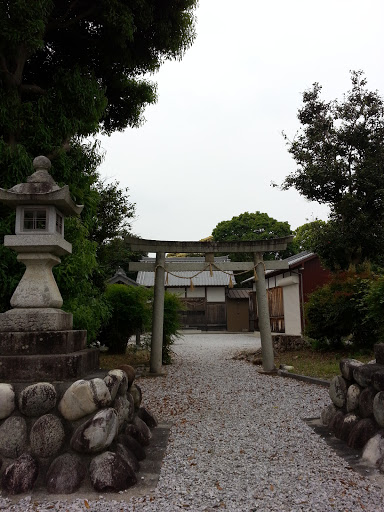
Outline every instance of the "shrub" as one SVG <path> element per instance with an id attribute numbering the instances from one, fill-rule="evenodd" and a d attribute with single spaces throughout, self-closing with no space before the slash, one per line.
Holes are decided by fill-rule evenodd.
<path id="1" fill-rule="evenodd" d="M 79 296 L 66 300 L 63 305 L 63 309 L 73 313 L 73 329 L 87 330 L 87 340 L 88 344 L 94 342 L 97 338 L 101 328 L 106 323 L 107 323 L 111 315 L 111 309 L 109 304 L 106 300 L 104 296 Z"/>
<path id="2" fill-rule="evenodd" d="M 357 348 L 371 347 L 377 340 L 377 330 L 372 319 L 368 314 L 367 294 L 375 284 L 377 277 L 368 269 L 364 269 L 358 273 L 353 270 L 336 274 L 329 283 L 312 293 L 305 307 L 306 323 L 305 334 L 314 340 L 314 348 L 323 350 L 340 348 L 346 342 Z"/>
<path id="3" fill-rule="evenodd" d="M 364 297 L 363 303 L 366 313 L 366 319 L 373 329 L 376 341 L 381 343 L 384 342 L 384 277 L 381 276 L 371 283 Z"/>
<path id="4" fill-rule="evenodd" d="M 183 308 L 183 305 L 180 299 L 174 294 L 169 292 L 165 292 L 164 303 L 164 319 L 163 336 L 162 359 L 163 364 L 171 364 L 171 350 L 170 346 L 174 343 L 175 338 L 179 336 L 178 332 L 180 328 L 180 312 Z"/>
<path id="5" fill-rule="evenodd" d="M 102 329 L 100 336 L 100 341 L 109 347 L 109 353 L 121 354 L 125 353 L 129 337 L 136 333 L 136 329 L 147 330 L 151 330 L 152 324 L 153 298 L 153 289 L 115 284 L 107 286 L 105 297 L 111 311 L 110 317 Z M 178 296 L 165 291 L 164 304 L 164 316 L 163 339 L 162 358 L 163 364 L 169 364 L 171 361 L 171 351 L 170 347 L 178 335 L 178 331 L 180 327 L 180 310 L 184 308 Z"/>
<path id="6" fill-rule="evenodd" d="M 151 320 L 151 306 L 150 301 L 151 291 L 143 287 L 137 287 L 118 284 L 107 285 L 105 297 L 111 308 L 111 315 L 108 321 L 103 328 L 100 337 L 100 341 L 109 347 L 109 352 L 119 354 L 125 353 L 129 337 L 133 335 L 137 329 L 146 329 L 150 326 Z"/>

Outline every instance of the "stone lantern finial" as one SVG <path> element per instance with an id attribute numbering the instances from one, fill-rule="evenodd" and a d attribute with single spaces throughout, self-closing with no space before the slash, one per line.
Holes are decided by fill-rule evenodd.
<path id="1" fill-rule="evenodd" d="M 51 162 L 47 157 L 40 155 L 42 156 L 37 156 L 33 161 L 33 166 L 36 171 L 39 170 L 45 170 L 49 171 L 49 170 L 51 167 Z"/>
<path id="2" fill-rule="evenodd" d="M 52 185 L 56 185 L 56 183 L 52 177 L 49 173 L 51 166 L 51 161 L 47 157 L 43 156 L 37 156 L 33 161 L 33 166 L 35 171 L 32 175 L 27 178 L 27 183 L 48 183 Z"/>

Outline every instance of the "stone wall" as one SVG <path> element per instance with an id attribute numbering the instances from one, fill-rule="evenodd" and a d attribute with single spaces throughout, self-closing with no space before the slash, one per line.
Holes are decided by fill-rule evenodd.
<path id="1" fill-rule="evenodd" d="M 310 343 L 300 336 L 293 335 L 279 334 L 273 335 L 272 336 L 274 350 L 278 353 L 289 351 L 299 350 L 307 348 L 310 346 Z"/>
<path id="2" fill-rule="evenodd" d="M 145 457 L 144 447 L 150 443 L 151 429 L 156 425 L 156 420 L 141 404 L 141 389 L 134 384 L 135 370 L 127 365 L 118 369 L 83 380 L 68 383 L 60 382 L 56 383 L 40 382 L 32 384 L 16 384 L 0 383 L 0 474 L 1 488 L 4 493 L 17 494 L 43 488 L 50 493 L 71 493 L 90 483 L 96 491 L 119 491 L 134 485 L 137 481 L 135 473 L 139 470 L 139 461 Z"/>
<path id="3" fill-rule="evenodd" d="M 327 426 L 334 435 L 345 442 L 351 447 L 361 451 L 363 459 L 377 466 L 381 472 L 384 472 L 384 359 L 384 344 L 376 344 L 375 349 L 376 362 L 365 364 L 353 359 L 341 359 L 340 364 L 341 375 L 333 378 L 330 384 L 329 392 L 332 403 L 322 411 L 321 418 L 322 423 Z"/>

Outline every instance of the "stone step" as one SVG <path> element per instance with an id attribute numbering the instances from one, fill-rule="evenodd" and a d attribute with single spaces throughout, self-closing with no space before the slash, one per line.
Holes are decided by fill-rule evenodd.
<path id="1" fill-rule="evenodd" d="M 2 382 L 59 381 L 73 379 L 80 379 L 85 375 L 99 368 L 99 349 L 85 349 L 79 351 L 66 354 L 34 355 L 10 355 L 0 356 L 0 381 Z"/>
<path id="2" fill-rule="evenodd" d="M 37 332 L 0 332 L 0 356 L 51 354 L 67 354 L 86 349 L 87 333 L 85 330 L 78 330 L 76 331 L 59 331 Z"/>

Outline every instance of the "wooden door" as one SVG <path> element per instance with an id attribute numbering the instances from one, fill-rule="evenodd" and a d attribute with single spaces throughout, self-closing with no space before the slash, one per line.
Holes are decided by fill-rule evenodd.
<path id="1" fill-rule="evenodd" d="M 233 299 L 227 298 L 227 330 L 230 332 L 249 332 L 249 299 Z"/>
<path id="2" fill-rule="evenodd" d="M 283 291 L 282 287 L 277 287 L 275 288 L 267 289 L 267 297 L 269 310 L 271 330 L 273 332 L 285 332 L 284 310 L 283 299 Z M 254 326 L 256 331 L 259 331 L 259 322 L 257 305 L 256 292 L 253 295 L 253 304 L 255 313 L 255 317 Z"/>

